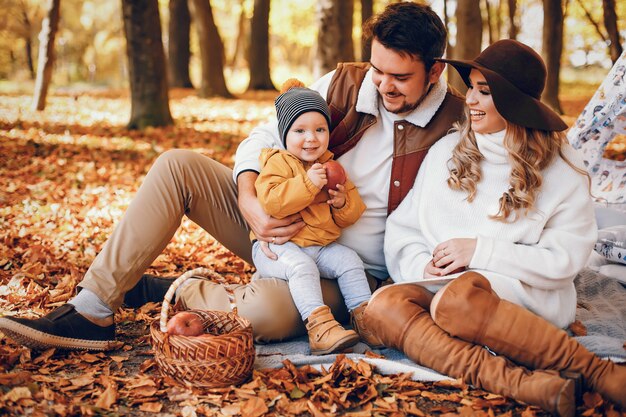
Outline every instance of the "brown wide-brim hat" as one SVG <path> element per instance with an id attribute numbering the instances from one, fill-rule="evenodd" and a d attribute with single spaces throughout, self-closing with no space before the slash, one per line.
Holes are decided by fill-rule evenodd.
<path id="1" fill-rule="evenodd" d="M 476 69 L 482 73 L 490 89 L 496 109 L 507 121 L 524 127 L 548 131 L 563 131 L 568 127 L 558 114 L 540 101 L 541 95 L 544 88 L 547 74 L 545 65 L 541 57 L 531 48 L 515 40 L 505 39 L 496 42 L 489 46 L 474 60 L 459 60 L 437 59 L 437 61 L 449 63 L 455 68 L 468 86 L 470 85 L 469 75 L 472 69 Z"/>

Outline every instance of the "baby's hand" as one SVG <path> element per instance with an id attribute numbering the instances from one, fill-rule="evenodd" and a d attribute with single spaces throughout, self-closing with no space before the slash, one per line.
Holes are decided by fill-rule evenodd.
<path id="1" fill-rule="evenodd" d="M 307 171 L 307 175 L 314 185 L 321 189 L 323 186 L 327 184 L 327 177 L 326 170 L 321 163 L 316 163 L 311 166 L 311 168 Z"/>
<path id="2" fill-rule="evenodd" d="M 345 186 L 341 184 L 337 184 L 337 190 L 329 189 L 328 192 L 331 197 L 327 202 L 329 204 L 333 207 L 337 209 L 341 209 L 345 205 L 346 201 L 346 197 Z"/>

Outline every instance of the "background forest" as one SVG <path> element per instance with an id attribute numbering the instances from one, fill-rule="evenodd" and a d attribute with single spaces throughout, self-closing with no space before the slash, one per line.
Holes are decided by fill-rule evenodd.
<path id="1" fill-rule="evenodd" d="M 336 62 L 369 59 L 368 46 L 361 41 L 361 25 L 368 17 L 384 8 L 390 0 L 189 0 L 93 1 L 83 0 L 0 0 L 0 81 L 0 91 L 32 92 L 38 67 L 53 65 L 54 69 L 48 77 L 42 76 L 43 88 L 47 89 L 46 77 L 55 91 L 85 88 L 127 88 L 133 79 L 132 70 L 143 71 L 131 62 L 147 64 L 148 60 L 167 61 L 157 71 L 166 71 L 170 87 L 196 87 L 201 97 L 218 96 L 227 97 L 250 90 L 272 90 L 287 78 L 295 76 L 308 83 L 336 66 Z M 447 56 L 460 59 L 474 57 L 488 44 L 502 38 L 515 38 L 542 52 L 549 69 L 549 77 L 543 100 L 560 111 L 559 92 L 576 93 L 586 86 L 592 91 L 622 51 L 623 36 L 620 31 L 626 29 L 626 2 L 618 0 L 434 0 L 429 2 L 446 23 L 450 34 Z M 138 38 L 162 39 L 165 54 L 153 46 L 142 47 Z M 463 89 L 459 79 L 452 79 L 452 83 Z M 157 74 L 154 84 L 159 88 L 158 78 L 166 76 Z"/>

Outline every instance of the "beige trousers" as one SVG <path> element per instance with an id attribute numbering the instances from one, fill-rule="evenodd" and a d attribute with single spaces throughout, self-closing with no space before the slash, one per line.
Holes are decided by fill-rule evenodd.
<path id="1" fill-rule="evenodd" d="M 122 304 L 125 293 L 135 286 L 144 272 L 169 243 L 185 215 L 199 225 L 218 241 L 243 260 L 252 263 L 249 229 L 237 206 L 237 190 L 232 178 L 231 169 L 205 156 L 186 150 L 172 150 L 164 153 L 157 159 L 117 227 L 89 268 L 80 286 L 93 292 L 115 311 Z M 209 309 L 228 311 L 235 305 L 239 314 L 251 321 L 257 341 L 281 340 L 305 333 L 305 328 L 291 298 L 286 281 L 277 279 L 260 279 L 245 285 L 226 286 L 206 281 L 193 282 L 181 291 L 178 301 L 188 308 Z M 343 322 L 347 321 L 348 315 L 336 281 L 322 279 L 322 289 L 325 303 L 330 306 L 337 319 Z M 370 286 L 376 287 L 376 280 L 370 277 Z"/>

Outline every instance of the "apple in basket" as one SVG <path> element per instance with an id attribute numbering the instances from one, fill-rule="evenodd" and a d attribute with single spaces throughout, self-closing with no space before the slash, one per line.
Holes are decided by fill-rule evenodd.
<path id="1" fill-rule="evenodd" d="M 338 162 L 333 160 L 328 160 L 324 165 L 327 175 L 327 188 L 337 190 L 337 184 L 344 184 L 346 180 L 346 174 L 344 168 Z"/>
<path id="2" fill-rule="evenodd" d="M 182 311 L 174 315 L 167 323 L 167 333 L 171 335 L 196 336 L 203 334 L 204 328 L 202 318 L 198 315 L 192 312 L 186 311 Z"/>

